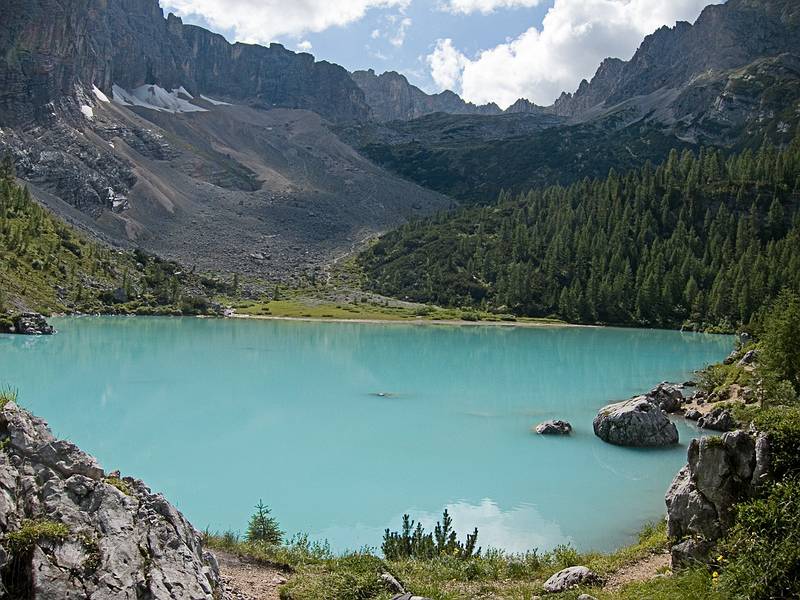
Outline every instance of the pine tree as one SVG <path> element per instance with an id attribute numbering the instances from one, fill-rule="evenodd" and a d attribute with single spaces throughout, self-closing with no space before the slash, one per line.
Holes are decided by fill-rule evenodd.
<path id="1" fill-rule="evenodd" d="M 271 516 L 271 510 L 261 501 L 255 506 L 256 511 L 252 516 L 249 522 L 246 537 L 247 541 L 255 543 L 261 543 L 271 545 L 276 545 L 281 544 L 284 532 L 279 527 L 277 520 Z"/>

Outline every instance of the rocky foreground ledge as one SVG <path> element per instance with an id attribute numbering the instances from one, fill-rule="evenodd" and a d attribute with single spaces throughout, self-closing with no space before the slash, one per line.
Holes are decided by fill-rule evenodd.
<path id="1" fill-rule="evenodd" d="M 199 532 L 160 494 L 153 494 L 142 481 L 105 474 L 95 459 L 69 442 L 55 439 L 46 423 L 10 401 L 0 411 L 0 571 L 2 578 L 0 597 L 39 599 L 91 598 L 95 600 L 231 600 L 236 597 L 220 578 L 216 558 L 201 547 Z"/>

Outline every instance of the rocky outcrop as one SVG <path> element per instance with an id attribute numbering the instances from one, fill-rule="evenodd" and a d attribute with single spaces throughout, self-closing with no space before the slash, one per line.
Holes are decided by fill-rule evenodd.
<path id="1" fill-rule="evenodd" d="M 55 329 L 47 322 L 44 316 L 38 313 L 30 312 L 26 312 L 15 316 L 12 320 L 13 326 L 11 333 L 15 333 L 25 335 L 51 335 L 55 333 Z"/>
<path id="2" fill-rule="evenodd" d="M 609 405 L 600 410 L 594 420 L 593 425 L 595 434 L 605 442 L 622 446 L 645 447 L 659 447 L 677 444 L 679 440 L 677 428 L 669 419 L 663 411 L 645 396 L 641 396 L 630 400 Z"/>
<path id="3" fill-rule="evenodd" d="M 657 406 L 662 410 L 668 413 L 674 413 L 681 409 L 681 407 L 685 400 L 683 394 L 678 386 L 663 382 L 657 386 L 645 395 L 648 400 Z"/>
<path id="4" fill-rule="evenodd" d="M 140 480 L 107 475 L 94 459 L 69 442 L 55 439 L 44 422 L 9 401 L 0 411 L 0 515 L 2 583 L 11 598 L 41 599 L 82 598 L 125 600 L 216 600 L 233 597 L 220 579 L 216 559 L 202 548 L 198 531 L 161 495 L 154 493 Z M 19 542 L 18 530 L 27 532 L 25 545 Z"/>
<path id="5" fill-rule="evenodd" d="M 668 522 L 668 535 L 673 542 L 672 553 L 673 566 L 677 568 L 701 560 L 711 547 L 733 524 L 734 508 L 737 503 L 752 497 L 768 478 L 770 469 L 769 440 L 767 435 L 736 431 L 717 437 L 709 437 L 691 441 L 688 452 L 688 463 L 676 476 L 665 496 Z"/>
<path id="6" fill-rule="evenodd" d="M 737 423 L 730 410 L 720 407 L 716 407 L 707 414 L 698 419 L 698 427 L 715 431 L 726 432 L 732 431 L 737 428 Z"/>
<path id="7" fill-rule="evenodd" d="M 585 566 L 574 566 L 562 570 L 550 577 L 544 584 L 544 590 L 548 593 L 559 593 L 567 591 L 577 586 L 597 583 L 601 580 L 597 575 Z"/>
<path id="8" fill-rule="evenodd" d="M 167 90 L 183 87 L 195 95 L 204 94 L 263 107 L 306 108 L 335 121 L 364 120 L 370 113 L 363 94 L 344 68 L 325 62 L 316 62 L 311 54 L 297 54 L 276 43 L 268 47 L 245 44 L 230 44 L 221 36 L 198 27 L 185 25 L 173 14 L 165 19 L 157 0 L 121 0 L 113 2 L 102 0 L 11 0 L 3 6 L 4 18 L 0 33 L 0 126 L 46 122 L 62 100 L 95 86 L 111 98 L 114 83 L 127 89 L 156 84 Z"/>
<path id="9" fill-rule="evenodd" d="M 562 420 L 550 420 L 537 425 L 535 428 L 536 433 L 542 435 L 569 435 L 572 431 L 572 427 L 570 423 Z"/>

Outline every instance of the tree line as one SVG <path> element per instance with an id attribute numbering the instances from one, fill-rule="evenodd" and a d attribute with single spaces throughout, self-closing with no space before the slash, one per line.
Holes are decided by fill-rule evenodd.
<path id="1" fill-rule="evenodd" d="M 800 135 L 788 147 L 778 148 L 765 144 L 761 148 L 727 156 L 715 149 L 672 151 L 661 165 L 647 164 L 622 176 L 612 169 L 605 179 L 586 179 L 568 186 L 551 186 L 515 196 L 502 192 L 493 205 L 467 208 L 409 223 L 387 234 L 358 258 L 370 288 L 383 294 L 439 305 L 478 308 L 535 317 L 554 316 L 573 322 L 732 328 L 750 322 L 761 306 L 785 287 L 800 291 Z"/>

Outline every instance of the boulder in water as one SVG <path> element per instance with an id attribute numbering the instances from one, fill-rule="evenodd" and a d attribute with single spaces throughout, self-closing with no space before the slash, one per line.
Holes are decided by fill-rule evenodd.
<path id="1" fill-rule="evenodd" d="M 536 426 L 535 431 L 541 435 L 567 435 L 571 433 L 572 427 L 570 423 L 562 420 L 549 420 Z"/>
<path id="2" fill-rule="evenodd" d="M 14 333 L 25 335 L 51 335 L 56 332 L 53 327 L 48 324 L 44 316 L 38 313 L 32 312 L 26 312 L 18 315 L 13 318 L 14 328 Z"/>
<path id="3" fill-rule="evenodd" d="M 645 447 L 659 447 L 677 444 L 679 440 L 677 428 L 662 411 L 645 396 L 641 396 L 630 400 L 609 405 L 600 410 L 594 420 L 593 425 L 595 434 L 605 442 L 622 446 Z"/>

